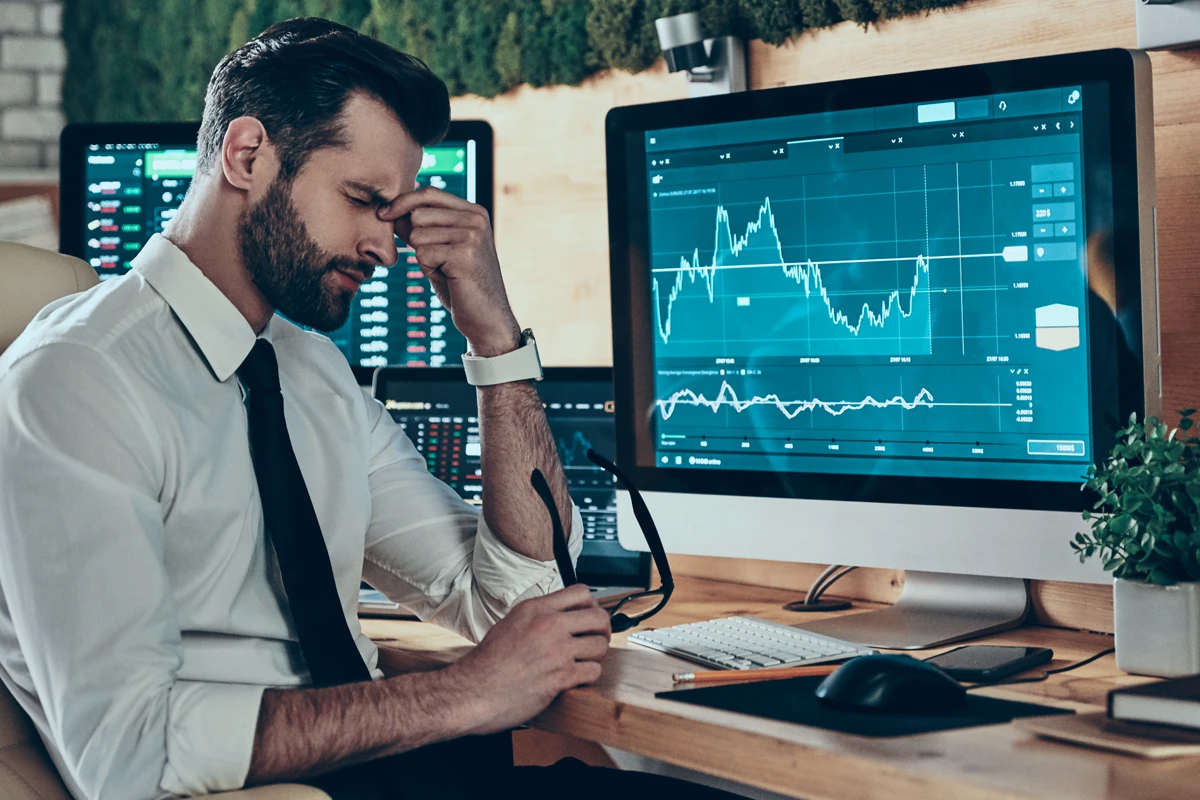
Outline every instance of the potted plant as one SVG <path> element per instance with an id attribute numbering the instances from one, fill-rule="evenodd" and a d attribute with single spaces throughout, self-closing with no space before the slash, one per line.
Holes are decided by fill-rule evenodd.
<path id="1" fill-rule="evenodd" d="M 1093 509 L 1082 514 L 1092 525 L 1089 533 L 1078 533 L 1072 545 L 1082 560 L 1099 555 L 1105 570 L 1115 574 L 1114 601 L 1117 666 L 1125 672 L 1163 677 L 1200 674 L 1200 440 L 1193 433 L 1195 408 L 1181 412 L 1180 426 L 1173 430 L 1152 416 L 1139 423 L 1133 414 L 1127 427 L 1118 432 L 1118 442 L 1102 465 L 1089 467 L 1086 488 L 1099 495 Z"/>

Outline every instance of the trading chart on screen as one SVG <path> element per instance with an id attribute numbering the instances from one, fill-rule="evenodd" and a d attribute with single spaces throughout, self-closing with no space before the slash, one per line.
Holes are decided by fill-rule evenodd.
<path id="1" fill-rule="evenodd" d="M 958 102 L 989 105 L 986 117 L 935 124 L 921 123 L 919 106 L 893 129 L 849 124 L 847 128 L 750 142 L 735 122 L 648 133 L 646 154 L 657 459 L 660 466 L 1001 478 L 1025 477 L 1031 469 L 1043 480 L 1078 480 L 1091 458 L 1081 93 L 1054 90 L 1059 106 L 1029 104 L 1037 113 L 1000 119 L 994 97 Z M 795 117 L 795 130 L 813 129 L 810 118 Z"/>

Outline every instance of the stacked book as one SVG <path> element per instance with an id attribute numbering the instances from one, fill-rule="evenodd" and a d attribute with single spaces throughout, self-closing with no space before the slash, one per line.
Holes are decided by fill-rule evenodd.
<path id="1" fill-rule="evenodd" d="M 1170 726 L 1200 731 L 1200 676 L 1193 676 L 1115 690 L 1108 694 L 1108 714 L 1111 719 L 1128 722 Z"/>
<path id="2" fill-rule="evenodd" d="M 1108 713 L 1082 714 L 1057 717 L 1038 717 L 1016 720 L 1018 726 L 1038 736 L 1153 759 L 1200 756 L 1200 676 L 1196 676 L 1153 683 L 1111 691 L 1108 696 Z"/>

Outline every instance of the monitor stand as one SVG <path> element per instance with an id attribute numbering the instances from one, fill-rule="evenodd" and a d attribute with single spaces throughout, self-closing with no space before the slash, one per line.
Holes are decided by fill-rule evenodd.
<path id="1" fill-rule="evenodd" d="M 913 650 L 929 648 L 1017 627 L 1023 623 L 1031 606 L 1027 581 L 1019 579 L 908 571 L 901 596 L 893 606 L 884 609 L 800 624 L 798 628 L 863 645 L 884 649 Z"/>

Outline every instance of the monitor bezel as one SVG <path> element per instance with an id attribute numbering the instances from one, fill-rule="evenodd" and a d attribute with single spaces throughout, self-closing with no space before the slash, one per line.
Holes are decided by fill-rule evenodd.
<path id="1" fill-rule="evenodd" d="M 1142 360 L 1142 231 L 1139 216 L 1137 85 L 1135 54 L 1125 50 L 1107 50 L 770 89 L 721 96 L 613 108 L 606 118 L 606 134 L 610 265 L 618 461 L 642 489 L 656 492 L 1053 511 L 1076 511 L 1091 504 L 1076 483 L 760 471 L 706 470 L 652 466 L 656 455 L 636 398 L 652 398 L 651 351 L 640 341 L 649 335 L 647 320 L 637 310 L 648 307 L 634 274 L 645 267 L 645 225 L 630 220 L 630 160 L 645 155 L 643 135 L 639 150 L 631 153 L 629 143 L 647 131 L 827 111 L 935 101 L 1100 82 L 1108 83 L 1109 142 L 1112 164 L 1113 225 L 1111 255 L 1116 268 L 1117 315 L 1137 315 L 1126 331 L 1128 348 L 1118 353 L 1118 419 L 1147 413 L 1147 389 Z"/>
<path id="2" fill-rule="evenodd" d="M 91 144 L 155 143 L 170 146 L 184 146 L 188 142 L 196 145 L 200 122 L 144 122 L 140 123 L 73 123 L 65 127 L 60 135 L 59 154 L 59 252 L 85 259 L 83 222 L 86 197 L 86 147 Z M 452 120 L 443 141 L 476 140 L 475 156 L 476 202 L 494 219 L 494 133 L 490 124 L 483 120 Z M 375 368 L 350 365 L 359 385 L 370 385 Z"/>
<path id="3" fill-rule="evenodd" d="M 385 386 L 394 381 L 467 383 L 462 367 L 418 368 L 400 366 L 376 367 L 371 383 L 371 396 L 382 403 Z M 566 383 L 613 383 L 613 369 L 608 367 L 543 367 L 543 382 Z M 579 579 L 583 582 L 595 586 L 629 585 L 631 578 L 628 570 L 619 570 L 607 567 L 607 562 L 616 560 L 597 556 L 589 556 L 579 571 Z M 651 575 L 652 558 L 649 552 L 628 551 L 638 555 L 635 586 L 648 587 Z M 620 559 L 623 563 L 634 559 L 631 555 Z"/>
<path id="4" fill-rule="evenodd" d="M 494 133 L 490 123 L 484 120 L 453 120 L 443 141 L 452 140 L 467 140 L 474 139 L 477 143 L 475 156 L 477 160 L 475 168 L 476 184 L 476 203 L 484 208 L 493 220 L 492 225 L 494 229 Z"/>

